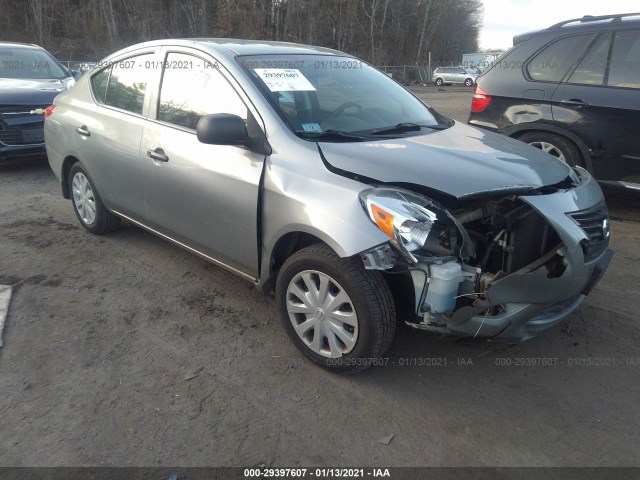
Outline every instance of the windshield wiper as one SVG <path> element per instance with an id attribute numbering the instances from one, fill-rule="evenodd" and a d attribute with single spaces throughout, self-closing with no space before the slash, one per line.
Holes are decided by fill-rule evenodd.
<path id="1" fill-rule="evenodd" d="M 423 128 L 427 128 L 435 130 L 443 130 L 450 127 L 447 125 L 436 124 L 434 125 L 423 125 L 415 123 L 400 123 L 396 125 L 391 127 L 375 129 L 368 132 L 372 135 L 382 135 L 402 133 L 414 131 L 419 131 Z"/>
<path id="2" fill-rule="evenodd" d="M 332 129 L 321 132 L 309 132 L 301 130 L 296 131 L 296 134 L 303 135 L 309 138 L 320 140 L 345 140 L 362 141 L 366 139 L 366 137 L 361 135 L 339 130 L 330 130 Z"/>

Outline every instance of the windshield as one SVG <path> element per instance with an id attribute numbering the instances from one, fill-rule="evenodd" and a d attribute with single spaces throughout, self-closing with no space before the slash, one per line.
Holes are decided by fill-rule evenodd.
<path id="1" fill-rule="evenodd" d="M 21 79 L 63 79 L 69 76 L 48 53 L 40 49 L 32 48 L 4 46 L 0 46 L 0 78 Z"/>
<path id="2" fill-rule="evenodd" d="M 427 107 L 389 77 L 358 59 L 329 55 L 263 55 L 259 56 L 240 56 L 237 60 L 292 130 L 302 138 L 327 141 L 361 141 L 365 139 L 407 136 L 425 133 L 430 129 L 441 129 L 450 126 L 448 120 Z"/>

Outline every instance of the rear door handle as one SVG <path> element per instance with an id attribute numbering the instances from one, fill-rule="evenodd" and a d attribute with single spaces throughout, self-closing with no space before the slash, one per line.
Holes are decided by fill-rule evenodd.
<path id="1" fill-rule="evenodd" d="M 158 148 L 151 150 L 151 149 L 147 151 L 147 156 L 152 159 L 157 161 L 164 162 L 168 162 L 169 160 L 168 156 L 164 153 L 163 149 L 159 148 Z"/>
<path id="2" fill-rule="evenodd" d="M 561 100 L 560 102 L 561 104 L 577 106 L 582 106 L 586 107 L 589 106 L 589 103 L 585 102 L 580 99 L 570 99 L 568 100 Z"/>
<path id="3" fill-rule="evenodd" d="M 86 137 L 90 136 L 90 133 L 86 125 L 84 125 L 82 126 L 77 128 L 76 131 L 79 134 Z"/>

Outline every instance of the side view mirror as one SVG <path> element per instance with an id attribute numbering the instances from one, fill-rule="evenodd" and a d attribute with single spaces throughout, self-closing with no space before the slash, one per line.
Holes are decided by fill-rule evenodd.
<path id="1" fill-rule="evenodd" d="M 249 138 L 245 124 L 239 116 L 231 114 L 210 114 L 202 117 L 199 121 L 196 129 L 198 141 L 206 144 L 225 145 L 245 145 L 249 142 Z"/>
<path id="2" fill-rule="evenodd" d="M 76 80 L 77 80 L 82 76 L 82 72 L 76 70 L 72 70 L 71 73 L 72 77 Z"/>

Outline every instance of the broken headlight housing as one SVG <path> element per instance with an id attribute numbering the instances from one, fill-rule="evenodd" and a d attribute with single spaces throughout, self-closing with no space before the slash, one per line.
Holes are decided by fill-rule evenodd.
<path id="1" fill-rule="evenodd" d="M 359 196 L 362 205 L 372 221 L 384 233 L 389 237 L 393 246 L 397 248 L 406 259 L 413 263 L 417 263 L 421 257 L 446 256 L 456 256 L 467 257 L 474 256 L 473 247 L 466 232 L 458 223 L 453 216 L 435 202 L 425 197 L 401 189 L 375 188 L 360 192 Z"/>

